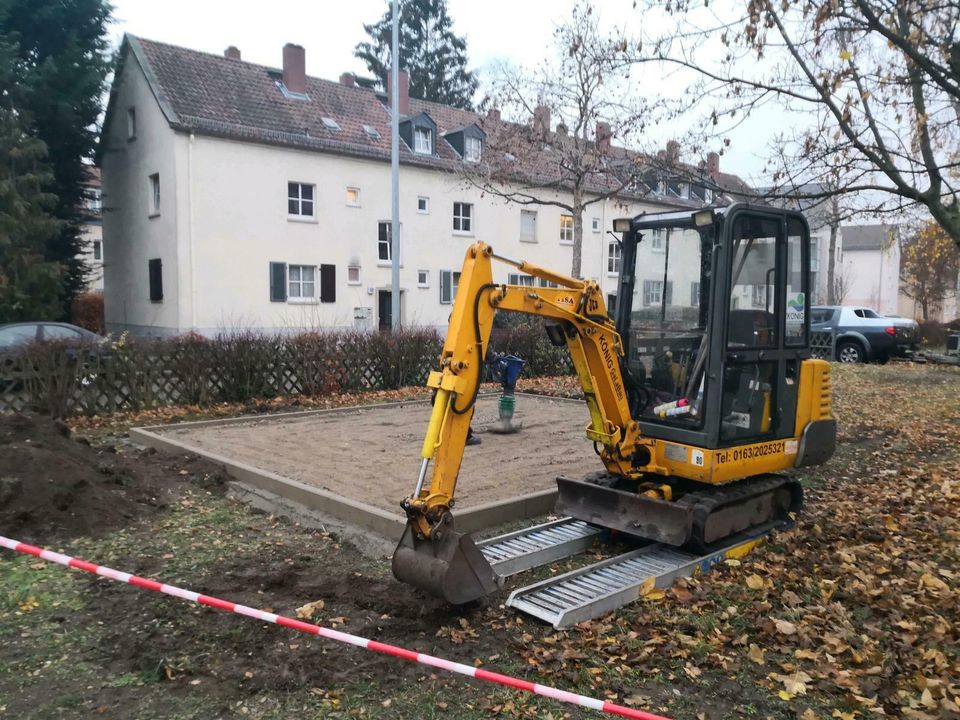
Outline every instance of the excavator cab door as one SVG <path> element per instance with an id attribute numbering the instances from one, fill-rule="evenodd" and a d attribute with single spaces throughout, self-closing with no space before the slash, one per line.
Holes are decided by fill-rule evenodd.
<path id="1" fill-rule="evenodd" d="M 797 217 L 774 211 L 745 209 L 729 214 L 723 236 L 727 282 L 717 287 L 719 304 L 726 312 L 722 356 L 718 446 L 722 447 L 759 440 L 792 437 L 794 429 L 800 361 L 807 356 L 808 309 L 807 274 L 808 232 L 804 223 Z"/>

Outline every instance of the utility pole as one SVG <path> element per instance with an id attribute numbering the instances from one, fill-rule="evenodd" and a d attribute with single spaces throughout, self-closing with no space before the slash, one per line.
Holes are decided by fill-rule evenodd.
<path id="1" fill-rule="evenodd" d="M 391 327 L 393 331 L 399 330 L 401 323 L 400 283 L 399 276 L 400 243 L 399 196 L 399 22 L 399 0 L 392 0 L 392 12 L 391 93 L 391 193 L 392 205 L 391 228 Z"/>

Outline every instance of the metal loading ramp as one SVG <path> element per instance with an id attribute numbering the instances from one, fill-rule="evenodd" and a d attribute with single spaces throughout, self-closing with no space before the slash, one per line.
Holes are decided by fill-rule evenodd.
<path id="1" fill-rule="evenodd" d="M 477 543 L 477 547 L 499 576 L 506 577 L 583 552 L 590 547 L 604 530 L 573 518 L 563 518 L 496 537 Z"/>
<path id="2" fill-rule="evenodd" d="M 506 602 L 508 606 L 538 618 L 560 629 L 601 616 L 638 599 L 641 588 L 651 576 L 659 589 L 669 587 L 677 578 L 689 576 L 699 571 L 705 571 L 742 547 L 746 551 L 757 542 L 752 540 L 734 544 L 704 556 L 699 556 L 659 544 L 652 544 L 598 563 L 513 591 Z"/>

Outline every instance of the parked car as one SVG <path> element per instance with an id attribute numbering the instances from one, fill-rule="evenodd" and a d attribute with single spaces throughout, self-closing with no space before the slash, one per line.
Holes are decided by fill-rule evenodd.
<path id="1" fill-rule="evenodd" d="M 811 310 L 811 331 L 833 332 L 835 336 L 835 359 L 841 362 L 852 363 L 875 361 L 884 362 L 895 356 L 903 356 L 916 349 L 919 336 L 919 328 L 914 321 L 901 318 L 884 317 L 872 309 L 859 306 L 813 306 Z"/>
<path id="2" fill-rule="evenodd" d="M 0 325 L 0 354 L 13 353 L 34 342 L 52 341 L 61 342 L 70 347 L 75 347 L 102 342 L 104 338 L 97 334 L 83 328 L 66 323 L 48 322 L 20 322 Z"/>

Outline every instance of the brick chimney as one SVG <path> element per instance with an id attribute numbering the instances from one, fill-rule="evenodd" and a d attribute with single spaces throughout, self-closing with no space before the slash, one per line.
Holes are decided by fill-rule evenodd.
<path id="1" fill-rule="evenodd" d="M 409 74 L 406 70 L 400 69 L 398 75 L 399 80 L 398 111 L 401 116 L 405 116 L 410 114 L 409 98 Z M 388 69 L 387 83 L 388 89 L 388 109 L 392 108 L 393 93 L 392 92 L 392 69 Z"/>
<path id="2" fill-rule="evenodd" d="M 241 53 L 239 49 L 235 46 L 231 45 L 225 49 L 224 53 L 224 57 L 233 60 L 241 61 Z"/>
<path id="3" fill-rule="evenodd" d="M 707 161 L 706 170 L 708 177 L 714 180 L 717 180 L 720 172 L 720 157 L 718 153 L 714 152 L 710 152 L 707 156 Z"/>
<path id="4" fill-rule="evenodd" d="M 548 135 L 550 131 L 550 110 L 546 105 L 539 104 L 534 108 L 533 121 L 533 126 L 535 131 L 544 136 Z"/>
<path id="5" fill-rule="evenodd" d="M 306 94 L 305 58 L 305 51 L 302 46 L 287 42 L 283 49 L 283 58 L 282 81 L 287 90 L 293 93 Z"/>
<path id="6" fill-rule="evenodd" d="M 680 144 L 676 141 L 672 140 L 667 142 L 666 149 L 666 153 L 665 157 L 667 162 L 674 165 L 679 163 L 680 155 Z"/>
<path id="7" fill-rule="evenodd" d="M 609 123 L 600 121 L 602 122 L 597 122 L 596 129 L 596 141 L 597 151 L 602 154 L 608 154 L 611 148 L 612 132 Z"/>
<path id="8" fill-rule="evenodd" d="M 339 79 L 340 84 L 349 87 L 355 87 L 355 77 L 352 73 L 346 72 L 342 73 Z"/>
<path id="9" fill-rule="evenodd" d="M 501 122 L 501 113 L 500 109 L 496 108 L 491 108 L 488 112 L 487 116 L 489 120 L 496 122 Z"/>

